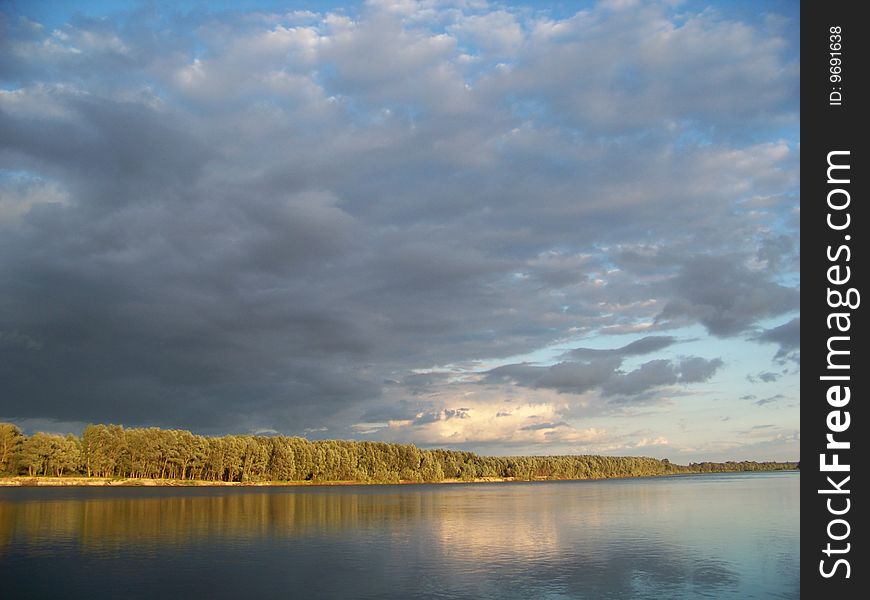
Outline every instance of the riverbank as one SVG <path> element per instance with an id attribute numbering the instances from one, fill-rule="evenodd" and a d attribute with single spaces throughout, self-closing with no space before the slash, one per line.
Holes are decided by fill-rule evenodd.
<path id="1" fill-rule="evenodd" d="M 0 477 L 0 488 L 5 487 L 306 487 L 331 486 L 393 485 L 485 483 L 545 481 L 576 481 L 572 479 L 553 479 L 541 477 L 532 480 L 513 478 L 490 477 L 470 479 L 445 479 L 435 482 L 404 481 L 394 482 L 348 481 L 261 481 L 251 482 L 196 480 L 137 478 L 116 478 L 72 476 L 68 477 L 34 476 L 15 476 L 11 477 Z M 702 473 L 673 473 L 653 475 L 624 476 L 607 478 L 588 478 L 583 480 L 618 479 L 628 479 L 644 477 L 666 477 L 687 475 L 758 472 L 773 472 L 769 471 L 722 471 Z"/>
<path id="2" fill-rule="evenodd" d="M 391 482 L 335 481 L 276 481 L 236 482 L 196 480 L 125 478 L 83 477 L 13 476 L 15 477 L 0 477 L 0 487 L 98 487 L 102 486 L 123 487 L 254 487 L 275 486 L 290 487 L 372 485 L 385 485 Z M 442 484 L 461 483 L 479 483 L 515 481 L 515 478 L 502 478 L 488 477 L 471 480 L 447 479 L 437 482 L 425 482 Z M 424 482 L 400 481 L 399 484 L 412 484 Z"/>

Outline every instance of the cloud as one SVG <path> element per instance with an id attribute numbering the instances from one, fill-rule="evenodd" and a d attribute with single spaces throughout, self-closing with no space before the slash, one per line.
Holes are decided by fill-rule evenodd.
<path id="1" fill-rule="evenodd" d="M 459 408 L 457 409 L 447 409 L 443 412 L 443 416 L 444 420 L 448 420 L 454 418 L 464 419 L 469 418 L 470 409 L 466 408 Z"/>
<path id="2" fill-rule="evenodd" d="M 679 272 L 671 281 L 675 295 L 658 316 L 658 321 L 683 320 L 696 320 L 703 324 L 711 334 L 719 336 L 735 335 L 749 329 L 759 319 L 783 314 L 799 308 L 799 294 L 797 290 L 783 286 L 770 280 L 766 272 L 751 270 L 734 257 L 720 256 L 698 256 L 683 264 Z"/>
<path id="3" fill-rule="evenodd" d="M 525 40 L 521 25 L 513 14 L 503 10 L 496 10 L 483 14 L 466 16 L 454 24 L 448 27 L 448 31 L 459 39 L 490 54 L 497 56 L 513 56 Z"/>
<path id="4" fill-rule="evenodd" d="M 561 427 L 567 427 L 570 425 L 563 421 L 558 423 L 548 422 L 538 423 L 521 427 L 521 431 L 531 431 L 548 430 L 552 430 Z"/>
<path id="5" fill-rule="evenodd" d="M 781 29 L 724 13 L 646 4 L 625 12 L 601 4 L 562 18 L 538 9 L 464 2 L 380 2 L 332 13 L 116 11 L 47 28 L 27 18 L 0 20 L 0 215 L 0 378 L 4 383 L 3 416 L 21 422 L 113 422 L 191 428 L 201 432 L 258 431 L 356 436 L 378 429 L 420 443 L 540 444 L 602 441 L 604 428 L 574 421 L 573 411 L 617 401 L 635 402 L 673 386 L 704 386 L 724 365 L 720 359 L 670 355 L 685 333 L 672 330 L 700 322 L 713 337 L 702 338 L 716 357 L 716 336 L 779 344 L 778 361 L 797 356 L 799 320 L 759 333 L 759 323 L 797 311 L 797 139 L 787 138 L 798 122 L 797 50 Z M 554 364 L 532 362 L 534 354 L 553 347 L 568 349 Z M 455 394 L 494 394 L 500 401 L 480 404 Z M 629 335 L 630 342 L 597 341 L 599 335 Z"/>
<path id="6" fill-rule="evenodd" d="M 621 363 L 621 358 L 607 358 L 588 362 L 562 362 L 548 368 L 540 378 L 535 381 L 535 387 L 556 389 L 562 392 L 582 393 L 600 386 L 612 378 L 616 370 Z"/>
<path id="7" fill-rule="evenodd" d="M 644 363 L 632 371 L 625 372 L 620 369 L 625 356 L 647 353 L 674 343 L 672 338 L 663 337 L 655 338 L 647 337 L 617 349 L 580 349 L 572 350 L 567 354 L 590 357 L 585 361 L 564 361 L 547 367 L 524 364 L 505 365 L 485 372 L 482 381 L 486 384 L 509 384 L 540 389 L 551 389 L 562 393 L 581 394 L 598 389 L 606 396 L 636 396 L 653 389 L 676 384 L 693 384 L 708 381 L 724 363 L 720 358 L 706 359 L 699 357 L 687 357 L 676 361 L 668 359 L 657 359 Z"/>
<path id="8" fill-rule="evenodd" d="M 755 339 L 762 342 L 778 344 L 779 348 L 775 354 L 774 359 L 781 364 L 791 361 L 800 363 L 800 317 L 796 317 L 786 323 L 773 328 L 762 331 Z"/>
<path id="9" fill-rule="evenodd" d="M 771 383 L 775 382 L 781 378 L 781 374 L 770 372 L 761 372 L 754 375 L 750 374 L 746 376 L 747 380 L 753 383 L 761 382 L 766 383 Z"/>
<path id="10" fill-rule="evenodd" d="M 402 380 L 402 385 L 411 390 L 415 394 L 421 394 L 430 392 L 449 379 L 450 374 L 446 372 L 426 372 L 422 373 L 415 373 L 405 376 Z"/>
<path id="11" fill-rule="evenodd" d="M 607 355 L 624 356 L 642 355 L 659 351 L 677 342 L 676 338 L 669 336 L 647 336 L 634 341 L 620 348 L 612 349 L 601 349 L 577 348 L 570 351 L 566 355 L 576 359 L 581 359 Z"/>
<path id="12" fill-rule="evenodd" d="M 565 404 L 557 400 L 558 393 L 547 390 L 539 391 L 533 399 L 520 394 L 514 396 L 504 394 L 500 389 L 483 389 L 471 382 L 455 382 L 438 397 L 431 399 L 429 407 L 410 419 L 392 420 L 387 423 L 387 427 L 377 432 L 378 438 L 401 442 L 413 441 L 423 445 L 485 448 L 502 454 L 520 449 L 534 448 L 538 444 L 565 446 L 572 444 L 602 444 L 611 437 L 605 429 L 591 426 L 579 426 L 562 417 L 566 410 Z"/>
<path id="13" fill-rule="evenodd" d="M 653 388 L 681 383 L 699 383 L 710 379 L 716 371 L 723 365 L 723 361 L 717 358 L 709 360 L 698 357 L 690 357 L 677 363 L 669 360 L 659 359 L 647 362 L 631 372 L 616 375 L 604 384 L 603 389 L 605 395 L 619 395 L 628 396 L 637 395 Z"/>
<path id="14" fill-rule="evenodd" d="M 487 383 L 498 384 L 510 384 L 528 386 L 532 386 L 547 370 L 547 368 L 524 363 L 522 364 L 511 364 L 498 367 L 485 372 L 483 381 Z"/>
<path id="15" fill-rule="evenodd" d="M 679 365 L 679 381 L 683 383 L 697 383 L 705 381 L 712 377 L 715 372 L 725 364 L 720 358 L 709 360 L 698 357 L 691 357 L 681 361 Z"/>
<path id="16" fill-rule="evenodd" d="M 617 375 L 604 385 L 604 395 L 623 395 L 627 396 L 636 395 L 651 388 L 674 384 L 680 379 L 673 365 L 669 360 L 659 359 L 645 363 L 637 369 L 627 373 Z"/>
<path id="17" fill-rule="evenodd" d="M 771 396 L 758 400 L 754 402 L 757 406 L 763 406 L 767 404 L 774 403 L 787 397 L 782 394 L 777 394 L 772 396 Z"/>
<path id="18" fill-rule="evenodd" d="M 720 122 L 742 117 L 748 122 L 760 122 L 772 112 L 797 110 L 794 101 L 798 75 L 796 62 L 783 63 L 784 40 L 776 35 L 761 39 L 759 31 L 745 23 L 717 19 L 709 12 L 689 16 L 680 24 L 665 16 L 661 4 L 643 4 L 631 11 L 609 11 L 603 4 L 596 10 L 584 11 L 562 22 L 541 22 L 532 34 L 533 43 L 512 68 L 493 76 L 489 84 L 499 91 L 518 84 L 523 91 L 536 90 L 555 111 L 580 129 L 608 132 L 627 132 L 656 120 L 683 119 Z M 761 95 L 756 98 L 741 97 L 740 91 L 752 89 Z M 750 44 L 762 47 L 760 53 L 749 52 Z M 608 56 L 612 59 L 602 64 L 600 56 Z M 762 90 L 767 82 L 771 88 Z"/>

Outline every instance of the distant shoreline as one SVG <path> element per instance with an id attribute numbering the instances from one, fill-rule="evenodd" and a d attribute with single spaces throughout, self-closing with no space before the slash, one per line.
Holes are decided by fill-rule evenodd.
<path id="1" fill-rule="evenodd" d="M 16 476 L 12 477 L 0 477 L 0 487 L 296 487 L 341 486 L 425 484 L 458 483 L 476 483 L 516 481 L 516 479 L 498 478 L 485 478 L 472 481 L 464 481 L 459 479 L 430 482 L 401 481 L 396 483 L 355 481 L 261 481 L 251 482 L 199 480 L 191 480 L 139 478 L 70 477 L 31 476 Z"/>
<path id="2" fill-rule="evenodd" d="M 635 456 L 565 455 L 507 456 L 483 456 L 465 451 L 442 449 L 422 449 L 410 444 L 348 440 L 319 440 L 282 436 L 232 435 L 209 437 L 182 430 L 165 430 L 157 428 L 125 428 L 120 425 L 87 425 L 80 436 L 38 433 L 26 437 L 14 424 L 0 422 L 0 486 L 212 486 L 267 485 L 284 486 L 339 485 L 580 480 L 668 475 L 683 473 L 767 471 L 799 468 L 799 462 L 765 461 L 736 461 L 675 464 L 666 459 Z"/>
<path id="3" fill-rule="evenodd" d="M 203 480 L 183 480 L 140 478 L 117 478 L 95 477 L 12 476 L 0 477 L 0 488 L 17 487 L 322 487 L 347 486 L 420 485 L 460 484 L 479 483 L 506 483 L 510 482 L 527 483 L 565 481 L 600 481 L 610 479 L 628 479 L 672 477 L 691 475 L 714 475 L 728 473 L 744 473 L 799 472 L 799 469 L 789 470 L 778 469 L 760 471 L 725 471 L 690 473 L 679 473 L 575 479 L 561 479 L 539 478 L 531 480 L 526 479 L 489 477 L 470 480 L 456 479 L 448 479 L 432 482 L 407 481 L 391 482 L 339 481 L 280 481 L 234 482 Z"/>

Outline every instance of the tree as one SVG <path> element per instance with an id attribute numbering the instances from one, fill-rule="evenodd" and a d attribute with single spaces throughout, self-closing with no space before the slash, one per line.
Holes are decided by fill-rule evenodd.
<path id="1" fill-rule="evenodd" d="M 53 459 L 53 465 L 57 476 L 62 476 L 66 473 L 74 473 L 79 470 L 81 463 L 81 447 L 80 440 L 72 434 L 68 434 L 66 437 L 58 440 L 58 453 Z"/>
<path id="2" fill-rule="evenodd" d="M 38 431 L 36 434 L 25 439 L 21 446 L 18 454 L 19 468 L 26 469 L 29 476 L 33 476 L 41 474 L 45 471 L 47 459 L 51 451 L 49 435 Z"/>
<path id="3" fill-rule="evenodd" d="M 125 429 L 119 425 L 87 425 L 80 438 L 39 432 L 27 438 L 12 424 L 0 423 L 0 472 L 15 473 L 24 470 L 30 475 L 62 475 L 83 472 L 89 476 L 188 479 L 208 479 L 216 481 L 310 480 L 397 483 L 401 481 L 436 482 L 446 478 L 472 481 L 484 477 L 500 477 L 525 480 L 548 479 L 586 479 L 691 473 L 776 470 L 797 468 L 797 463 L 757 462 L 696 463 L 682 465 L 647 457 L 559 456 L 487 457 L 468 452 L 439 449 L 423 450 L 409 444 L 331 440 L 310 441 L 302 438 L 251 436 L 203 437 L 185 430 Z"/>
<path id="4" fill-rule="evenodd" d="M 7 473 L 14 472 L 14 463 L 13 459 L 18 449 L 24 438 L 19 428 L 13 424 L 9 423 L 0 423 L 0 473 Z"/>
<path id="5" fill-rule="evenodd" d="M 287 438 L 281 437 L 274 437 L 272 440 L 272 448 L 269 469 L 269 478 L 274 481 L 289 481 L 294 479 L 296 475 L 296 465 L 295 454 Z"/>

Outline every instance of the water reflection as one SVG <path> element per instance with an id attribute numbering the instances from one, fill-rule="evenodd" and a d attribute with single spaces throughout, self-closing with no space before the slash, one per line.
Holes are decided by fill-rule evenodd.
<path id="1" fill-rule="evenodd" d="M 699 598 L 798 597 L 798 477 L 795 473 L 745 476 L 536 484 L 297 489 L 58 489 L 0 490 L 0 564 L 11 566 L 14 581 L 30 583 L 13 591 L 70 597 L 185 597 L 189 594 L 220 598 L 245 594 L 272 597 L 303 586 L 305 598 Z M 96 582 L 87 573 L 110 573 Z"/>

